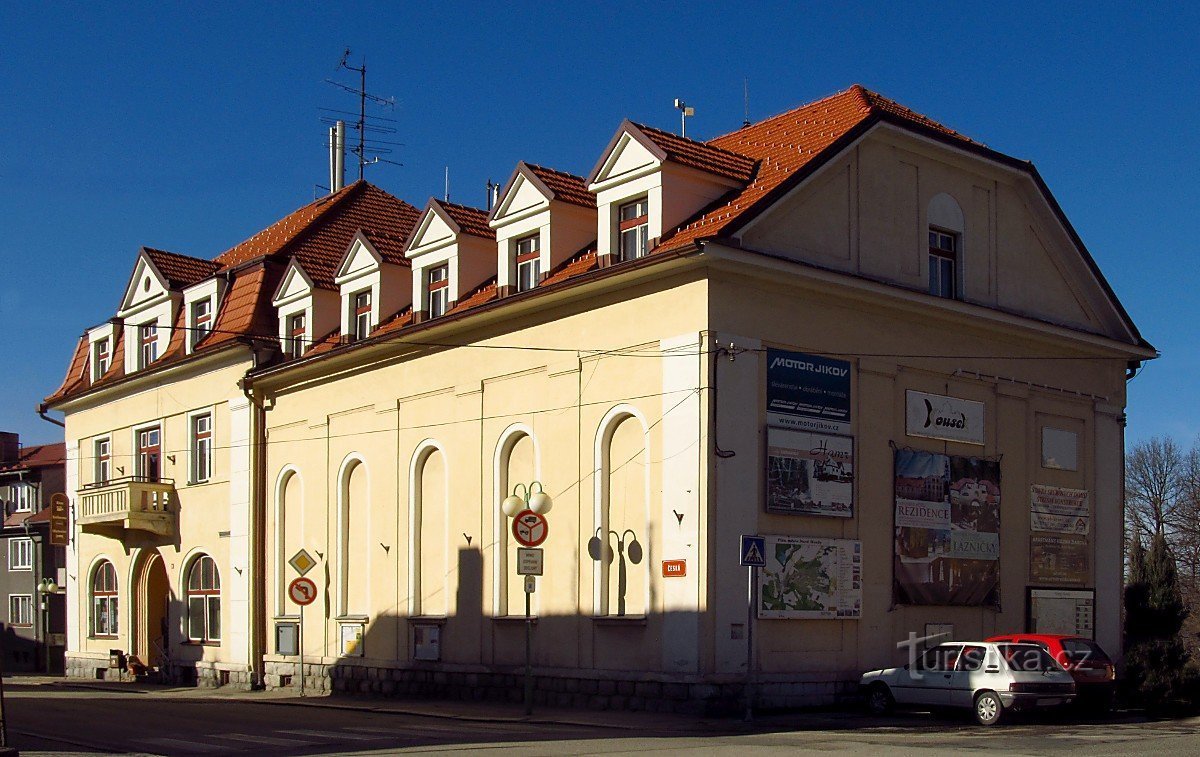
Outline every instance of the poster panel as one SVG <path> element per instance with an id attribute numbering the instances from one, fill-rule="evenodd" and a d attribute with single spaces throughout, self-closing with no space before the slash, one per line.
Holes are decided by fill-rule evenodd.
<path id="1" fill-rule="evenodd" d="M 1035 533 L 1030 536 L 1030 582 L 1052 584 L 1063 586 L 1083 586 L 1090 583 L 1090 551 L 1087 537 L 1074 535 L 1042 534 Z"/>
<path id="2" fill-rule="evenodd" d="M 765 538 L 766 552 L 766 566 L 759 571 L 759 618 L 812 619 L 857 619 L 861 618 L 862 588 L 861 541 L 809 537 L 769 536 Z"/>
<path id="3" fill-rule="evenodd" d="M 1000 465 L 998 461 L 948 455 L 901 448 L 895 451 L 895 536 L 893 598 L 897 604 L 930 605 L 999 606 Z"/>
<path id="4" fill-rule="evenodd" d="M 1095 590 L 1066 590 L 1030 588 L 1028 606 L 1029 632 L 1033 633 L 1078 635 L 1094 639 Z"/>
<path id="5" fill-rule="evenodd" d="M 767 428 L 767 511 L 788 514 L 809 514 L 848 518 L 853 516 L 854 468 L 854 446 L 852 437 L 775 428 Z"/>
<path id="6" fill-rule="evenodd" d="M 1089 491 L 1036 484 L 1031 487 L 1031 530 L 1035 531 L 1087 535 L 1090 531 L 1090 512 Z"/>
<path id="7" fill-rule="evenodd" d="M 850 431 L 851 409 L 851 379 L 849 362 L 810 354 L 774 349 L 767 349 L 767 425 L 845 434 Z"/>
<path id="8" fill-rule="evenodd" d="M 906 390 L 906 432 L 909 436 L 941 439 L 983 445 L 985 408 L 984 403 L 946 396 Z"/>

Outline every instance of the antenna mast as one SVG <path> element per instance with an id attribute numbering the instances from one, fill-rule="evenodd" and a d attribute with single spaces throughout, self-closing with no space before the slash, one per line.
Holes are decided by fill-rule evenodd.
<path id="1" fill-rule="evenodd" d="M 357 67 L 350 65 L 348 61 L 352 51 L 346 47 L 338 65 L 339 69 L 345 69 L 359 74 L 359 86 L 355 88 L 330 79 L 324 81 L 357 96 L 359 100 L 358 118 L 353 128 L 357 129 L 359 138 L 357 147 L 350 149 L 358 158 L 358 179 L 363 180 L 365 165 L 383 162 L 401 165 L 400 163 L 382 158 L 375 154 L 369 161 L 366 152 L 390 154 L 390 149 L 367 146 L 366 134 L 368 130 L 386 134 L 396 133 L 396 128 L 374 124 L 368 124 L 366 110 L 367 101 L 394 109 L 395 103 L 394 97 L 385 98 L 366 92 L 366 72 L 365 55 L 361 61 L 361 65 Z M 380 144 L 398 145 L 394 142 L 384 142 L 373 138 L 373 142 Z M 395 119 L 381 119 L 375 116 L 369 118 L 393 122 Z"/>

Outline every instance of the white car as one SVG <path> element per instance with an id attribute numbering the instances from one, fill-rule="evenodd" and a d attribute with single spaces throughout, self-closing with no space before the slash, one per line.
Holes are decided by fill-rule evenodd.
<path id="1" fill-rule="evenodd" d="M 885 714 L 895 706 L 941 708 L 946 707 L 971 709 L 977 722 L 983 725 L 995 725 L 1007 710 L 1066 705 L 1076 696 L 1075 685 L 1071 675 L 1040 646 L 1028 644 L 977 642 L 942 643 L 926 651 L 914 665 L 866 672 L 862 677 L 860 687 L 869 710 L 875 714 Z"/>

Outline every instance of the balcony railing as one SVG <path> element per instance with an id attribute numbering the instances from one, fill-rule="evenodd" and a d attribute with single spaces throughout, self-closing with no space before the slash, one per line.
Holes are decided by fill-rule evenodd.
<path id="1" fill-rule="evenodd" d="M 174 536 L 176 529 L 176 509 L 174 481 L 170 479 L 151 480 L 145 477 L 133 476 L 88 485 L 79 491 L 80 509 L 78 521 L 84 531 L 104 531 L 115 527 L 130 530 L 146 531 L 163 536 Z"/>

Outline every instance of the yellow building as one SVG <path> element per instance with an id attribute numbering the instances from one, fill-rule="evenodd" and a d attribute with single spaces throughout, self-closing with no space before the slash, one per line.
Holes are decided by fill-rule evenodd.
<path id="1" fill-rule="evenodd" d="M 758 701 L 776 706 L 826 702 L 850 690 L 863 670 L 904 658 L 899 642 L 932 633 L 966 640 L 1011 630 L 1076 630 L 1120 654 L 1124 381 L 1153 356 L 1031 164 L 1001 154 L 859 86 L 704 143 L 624 122 L 586 178 L 521 162 L 489 211 L 431 199 L 420 212 L 400 203 L 339 212 L 351 196 L 387 197 L 361 182 L 247 242 L 255 254 L 223 254 L 206 275 L 211 282 L 234 270 L 213 331 L 231 331 L 223 366 L 201 369 L 204 351 L 167 361 L 139 387 L 137 370 L 108 385 L 87 386 L 91 333 L 51 405 L 65 411 L 77 495 L 77 579 L 67 664 L 81 675 L 105 664 L 108 646 L 141 651 L 145 563 L 167 561 L 168 625 L 186 632 L 197 613 L 184 574 L 203 552 L 219 569 L 224 630 L 220 644 L 178 645 L 171 666 L 244 683 L 519 698 L 528 600 L 538 699 L 589 706 L 692 709 L 736 702 L 747 672 L 747 636 L 752 630 Z M 114 486 L 89 486 L 87 460 L 103 434 L 128 446 L 113 453 L 137 455 L 139 424 L 161 421 L 180 451 L 197 408 L 213 407 L 213 448 L 228 462 L 224 487 L 206 510 L 203 491 L 176 485 L 163 495 L 177 530 L 164 535 L 153 511 L 95 519 L 97 497 Z M 552 500 L 532 596 L 519 572 L 517 532 L 500 503 L 542 489 Z M 96 565 L 112 562 L 123 646 L 96 636 Z M 763 535 L 749 619 L 747 568 L 740 567 L 741 535 Z M 300 611 L 290 559 L 307 553 L 316 600 Z M 261 265 L 254 304 L 233 306 L 240 266 Z M 253 319 L 222 329 L 231 311 L 253 312 Z M 127 505 L 141 495 L 138 482 L 120 485 Z M 186 317 L 187 307 L 162 310 L 166 325 Z"/>

